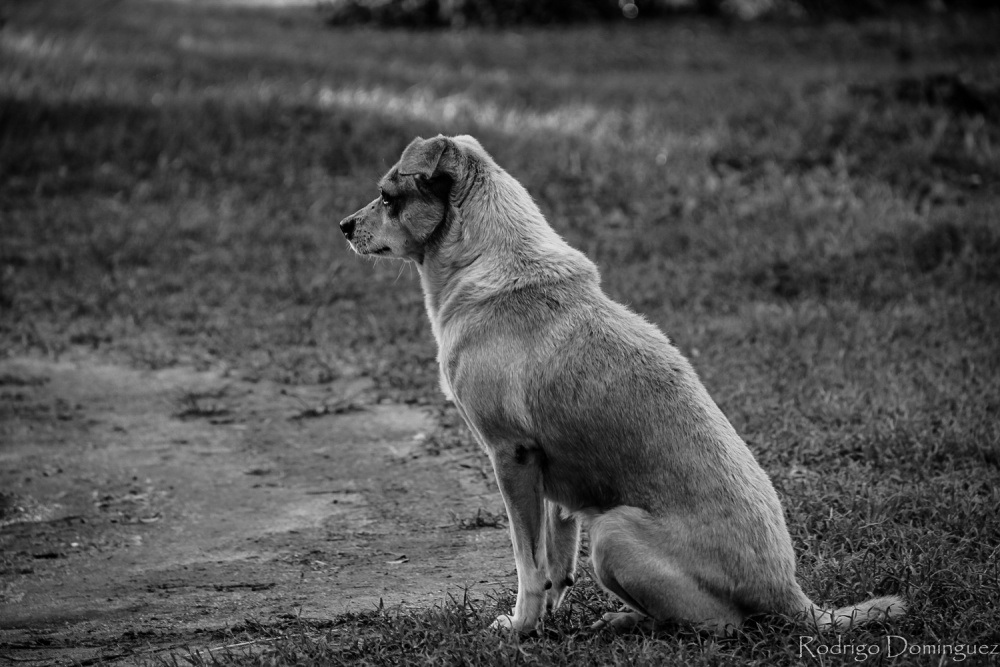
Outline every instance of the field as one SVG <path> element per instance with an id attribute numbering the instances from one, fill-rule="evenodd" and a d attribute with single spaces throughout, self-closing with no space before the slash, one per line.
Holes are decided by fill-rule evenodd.
<path id="1" fill-rule="evenodd" d="M 697 20 L 498 32 L 416 32 L 328 29 L 311 8 L 274 9 L 133 0 L 8 2 L 0 35 L 0 343 L 7 362 L 56 364 L 70 358 L 151 374 L 217 372 L 282 396 L 334 396 L 305 416 L 421 410 L 434 421 L 407 456 L 414 466 L 432 466 L 438 456 L 479 456 L 438 390 L 435 351 L 415 270 L 390 261 L 366 262 L 349 253 L 336 222 L 377 196 L 375 183 L 415 135 L 471 133 L 528 189 L 556 229 L 600 266 L 606 291 L 659 325 L 691 360 L 707 387 L 769 473 L 784 504 L 804 590 L 815 600 L 838 606 L 879 594 L 901 594 L 911 605 L 906 618 L 849 633 L 842 644 L 880 646 L 871 663 L 948 664 L 933 647 L 1000 644 L 1000 50 L 1000 15 L 949 15 L 817 25 L 723 25 Z M 592 633 L 582 629 L 614 604 L 587 578 L 536 637 L 506 638 L 482 629 L 512 600 L 512 555 L 497 586 L 475 589 L 426 573 L 446 593 L 437 604 L 354 608 L 328 617 L 244 623 L 210 645 L 232 645 L 210 654 L 196 647 L 141 654 L 149 664 L 838 664 L 858 657 L 801 654 L 802 630 L 780 620 L 749 626 L 735 639 L 713 639 L 685 627 L 657 635 Z M 0 632 L 17 631 L 15 590 L 31 576 L 13 545 L 35 537 L 23 522 L 0 558 Z M 16 397 L 34 389 L 21 375 L 0 372 L 3 437 L 43 427 L 55 413 L 27 413 Z M 214 417 L 247 408 L 240 397 L 189 393 L 181 416 Z M 501 520 L 469 502 L 456 522 L 502 543 Z M 116 637 L 105 659 L 136 659 L 149 637 Z M 42 660 L 39 647 L 0 634 L 0 655 Z M 0 518 L 16 517 L 25 487 L 10 474 Z M 901 643 L 929 647 L 921 655 L 889 656 Z M 347 402 L 354 386 L 363 386 L 364 406 Z M 809 646 L 837 646 L 833 635 Z"/>

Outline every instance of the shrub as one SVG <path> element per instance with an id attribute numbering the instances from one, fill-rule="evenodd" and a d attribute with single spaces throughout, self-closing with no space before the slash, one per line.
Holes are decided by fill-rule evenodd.
<path id="1" fill-rule="evenodd" d="M 557 24 L 659 15 L 695 4 L 693 0 L 326 0 L 319 5 L 325 20 L 330 25 L 372 24 L 387 27 L 453 27 L 476 26 L 500 27 L 527 24 Z"/>
<path id="2" fill-rule="evenodd" d="M 682 12 L 691 12 L 749 21 L 763 18 L 828 20 L 833 19 L 857 19 L 869 16 L 881 16 L 902 12 L 918 12 L 979 11 L 995 9 L 995 0 L 927 0 L 919 4 L 907 0 L 732 0 L 319 0 L 319 6 L 326 22 L 334 26 L 366 24 L 388 27 L 406 27 L 411 28 L 476 26 L 499 27 L 528 24 L 544 25 L 563 24 L 587 21 L 661 17 Z"/>

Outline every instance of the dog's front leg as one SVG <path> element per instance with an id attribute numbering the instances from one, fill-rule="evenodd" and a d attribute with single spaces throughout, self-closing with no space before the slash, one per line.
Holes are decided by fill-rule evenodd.
<path id="1" fill-rule="evenodd" d="M 575 574 L 579 545 L 580 526 L 578 520 L 571 516 L 563 516 L 561 506 L 546 499 L 545 506 L 547 521 L 547 561 L 548 581 L 552 584 L 547 593 L 547 612 L 557 608 L 562 602 L 568 590 L 575 582 Z"/>
<path id="2" fill-rule="evenodd" d="M 547 588 L 552 586 L 546 577 L 547 562 L 542 470 L 542 451 L 533 446 L 511 443 L 504 443 L 489 448 L 499 487 L 507 509 L 518 579 L 518 588 L 516 602 L 512 615 L 500 615 L 491 627 L 512 629 L 521 632 L 528 632 L 534 629 L 545 609 Z"/>

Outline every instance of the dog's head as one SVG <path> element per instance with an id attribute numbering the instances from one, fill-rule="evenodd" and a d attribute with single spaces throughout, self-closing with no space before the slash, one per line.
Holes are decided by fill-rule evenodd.
<path id="1" fill-rule="evenodd" d="M 473 187 L 483 159 L 488 157 L 478 142 L 470 136 L 446 137 L 440 135 L 430 139 L 415 138 L 404 150 L 400 159 L 379 182 L 380 196 L 339 223 L 354 252 L 363 255 L 374 255 L 406 259 L 422 263 L 426 254 L 440 244 L 446 232 L 453 207 L 461 206 Z"/>

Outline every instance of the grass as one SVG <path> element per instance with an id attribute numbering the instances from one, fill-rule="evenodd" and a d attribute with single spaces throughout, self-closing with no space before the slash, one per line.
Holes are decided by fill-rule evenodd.
<path id="1" fill-rule="evenodd" d="M 607 291 L 660 325 L 693 362 L 711 392 L 772 476 L 784 503 L 805 591 L 823 603 L 844 604 L 875 594 L 901 593 L 912 609 L 905 619 L 850 634 L 850 643 L 884 643 L 890 634 L 918 644 L 997 644 L 1000 624 L 1000 417 L 1000 64 L 996 15 L 807 26 L 756 25 L 725 28 L 702 22 L 506 32 L 421 33 L 329 30 L 308 10 L 241 9 L 132 0 L 83 3 L 54 1 L 10 4 L 0 41 L 0 343 L 6 351 L 57 354 L 84 345 L 142 366 L 226 364 L 245 377 L 314 384 L 357 373 L 373 377 L 383 398 L 440 405 L 434 349 L 414 271 L 389 262 L 365 263 L 348 254 L 336 223 L 375 196 L 375 182 L 414 135 L 473 133 L 531 192 L 557 230 L 599 264 Z M 798 631 L 786 625 L 751 627 L 733 640 L 713 640 L 683 628 L 655 637 L 581 632 L 612 601 L 585 582 L 537 638 L 505 639 L 481 629 L 511 600 L 452 599 L 431 610 L 394 610 L 244 629 L 249 648 L 172 656 L 177 664 L 798 664 Z M 910 656 L 913 664 L 939 664 L 941 655 Z"/>

